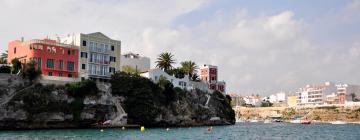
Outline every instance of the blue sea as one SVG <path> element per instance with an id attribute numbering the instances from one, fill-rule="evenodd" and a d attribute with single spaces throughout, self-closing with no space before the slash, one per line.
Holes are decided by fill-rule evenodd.
<path id="1" fill-rule="evenodd" d="M 166 128 L 145 128 L 145 132 L 140 132 L 140 129 L 127 129 L 123 130 L 120 128 L 104 129 L 100 131 L 102 129 L 63 129 L 41 130 L 2 131 L 0 131 L 0 139 L 3 140 L 81 140 L 156 140 L 220 140 L 260 139 L 279 140 L 285 139 L 294 140 L 308 140 L 312 139 L 325 140 L 360 140 L 360 125 L 356 124 L 337 125 L 327 124 L 316 124 L 304 125 L 300 124 L 278 123 L 265 124 L 263 123 L 237 123 L 236 125 L 226 126 L 213 126 L 211 131 L 208 131 L 208 127 L 171 128 L 167 132 Z"/>

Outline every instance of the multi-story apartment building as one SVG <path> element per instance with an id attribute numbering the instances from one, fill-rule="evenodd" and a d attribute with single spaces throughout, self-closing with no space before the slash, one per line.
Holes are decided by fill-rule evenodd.
<path id="1" fill-rule="evenodd" d="M 79 77 L 82 79 L 94 79 L 105 80 L 110 79 L 112 73 L 120 70 L 121 41 L 112 39 L 103 34 L 99 32 L 95 32 L 97 33 L 83 34 L 82 33 L 78 34 L 69 35 L 61 39 L 62 43 L 74 45 L 79 46 L 80 55 L 79 56 L 79 63 L 78 67 L 79 71 Z"/>
<path id="2" fill-rule="evenodd" d="M 32 60 L 36 63 L 36 67 L 40 69 L 42 73 L 42 77 L 45 79 L 68 81 L 73 81 L 77 79 L 78 73 L 78 57 L 79 51 L 77 47 L 72 45 L 64 44 L 60 43 L 56 40 L 44 39 L 42 40 L 36 39 L 25 41 L 23 39 L 19 40 L 11 41 L 8 46 L 8 59 L 10 64 L 12 59 L 16 58 L 20 60 L 23 64 L 27 63 Z"/>
<path id="3" fill-rule="evenodd" d="M 360 101 L 360 85 L 341 84 L 338 84 L 336 85 L 337 89 L 337 93 L 338 103 L 341 104 L 345 104 L 347 102 Z"/>
<path id="4" fill-rule="evenodd" d="M 334 83 L 330 82 L 326 82 L 324 84 L 306 85 L 304 88 L 300 88 L 299 91 L 296 92 L 298 97 L 297 101 L 297 105 L 301 105 L 299 106 L 306 105 L 320 105 L 325 103 L 327 95 L 329 95 L 333 94 L 337 92 L 337 89 Z"/>
<path id="5" fill-rule="evenodd" d="M 207 65 L 209 64 L 205 64 L 200 67 L 200 69 L 199 73 L 201 81 L 206 81 L 206 82 L 211 90 L 217 90 L 224 93 L 226 92 L 226 83 L 223 81 L 218 81 L 218 70 L 217 66 Z"/>
<path id="6" fill-rule="evenodd" d="M 121 56 L 121 69 L 126 66 L 129 66 L 133 68 L 138 72 L 144 72 L 150 69 L 150 58 L 141 56 L 138 54 L 131 53 L 127 53 L 122 55 Z"/>

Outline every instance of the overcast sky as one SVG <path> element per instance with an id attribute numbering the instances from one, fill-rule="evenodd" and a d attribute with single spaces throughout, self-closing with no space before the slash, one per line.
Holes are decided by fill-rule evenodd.
<path id="1" fill-rule="evenodd" d="M 23 37 L 27 40 L 38 38 L 61 36 L 74 33 L 81 33 L 102 32 L 109 37 L 122 41 L 122 52 L 130 51 L 150 57 L 153 67 L 155 59 L 159 53 L 168 51 L 174 54 L 177 62 L 192 60 L 199 64 L 210 64 L 219 66 L 219 79 L 227 81 L 227 91 L 241 94 L 252 93 L 268 94 L 279 91 L 293 91 L 309 83 L 320 83 L 329 81 L 360 84 L 360 0 L 303 0 L 299 1 L 289 0 L 176 0 L 78 0 L 0 0 L 0 51 L 4 51 L 9 41 Z"/>

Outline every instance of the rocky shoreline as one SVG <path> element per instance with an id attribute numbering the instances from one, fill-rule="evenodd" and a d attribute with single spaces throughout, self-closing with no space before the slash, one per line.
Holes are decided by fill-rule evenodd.
<path id="1" fill-rule="evenodd" d="M 95 86 L 97 92 L 89 94 L 94 86 L 84 87 L 84 83 L 78 83 L 71 85 L 53 85 L 31 84 L 20 77 L 12 75 L 1 74 L 0 79 L 5 79 L 0 82 L 0 130 L 8 129 L 15 130 L 20 129 L 85 128 L 135 126 L 158 127 L 182 127 L 212 125 L 230 125 L 235 123 L 235 114 L 230 105 L 230 101 L 226 97 L 216 93 L 205 93 L 199 90 L 187 91 L 176 89 L 167 90 L 161 88 L 145 79 L 137 77 L 139 81 L 145 82 L 145 84 L 134 83 L 140 87 L 133 86 L 121 87 L 114 83 L 99 83 Z M 129 88 L 129 95 L 118 94 L 118 89 Z M 94 125 L 99 124 L 107 120 L 112 120 L 110 125 Z M 147 86 L 156 88 L 152 90 L 141 91 Z M 73 91 L 69 89 L 74 87 L 79 88 Z M 78 89 L 90 91 L 79 92 Z"/>

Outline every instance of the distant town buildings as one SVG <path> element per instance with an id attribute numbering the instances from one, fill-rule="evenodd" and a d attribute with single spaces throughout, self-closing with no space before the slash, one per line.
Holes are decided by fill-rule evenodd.
<path id="1" fill-rule="evenodd" d="M 300 88 L 295 92 L 289 92 L 288 94 L 281 92 L 267 96 L 259 97 L 261 96 L 241 96 L 235 93 L 229 94 L 234 102 L 234 106 L 248 106 L 249 104 L 256 107 L 264 101 L 272 102 L 274 107 L 280 107 L 284 106 L 293 107 L 307 107 L 329 105 L 360 105 L 360 85 L 346 84 L 338 84 L 331 82 L 325 82 L 321 84 L 309 84 L 303 87 L 304 88 Z"/>
<path id="2" fill-rule="evenodd" d="M 140 72 L 144 72 L 148 70 L 150 70 L 150 58 L 142 56 L 138 55 L 140 54 L 131 53 L 132 52 L 121 55 L 121 69 L 122 69 L 127 66 L 131 67 L 136 70 L 136 71 L 140 73 Z"/>
<path id="3" fill-rule="evenodd" d="M 294 95 L 290 95 L 288 96 L 287 97 L 287 103 L 288 107 L 296 107 L 297 105 L 297 100 L 298 96 Z"/>

